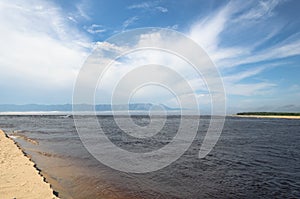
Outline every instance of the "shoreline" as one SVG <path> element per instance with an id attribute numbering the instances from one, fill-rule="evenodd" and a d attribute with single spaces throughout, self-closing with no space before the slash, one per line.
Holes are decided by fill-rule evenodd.
<path id="1" fill-rule="evenodd" d="M 0 196 L 4 198 L 24 198 L 37 199 L 41 198 L 48 199 L 58 199 L 58 193 L 54 191 L 49 183 L 47 183 L 45 178 L 41 175 L 40 171 L 35 164 L 26 154 L 15 141 L 6 134 L 0 129 Z"/>
<path id="2" fill-rule="evenodd" d="M 274 115 L 232 115 L 233 117 L 237 117 L 252 118 L 269 118 L 284 119 L 300 119 L 300 116 L 287 116 L 281 115 L 283 116 L 277 115 L 272 116 Z"/>

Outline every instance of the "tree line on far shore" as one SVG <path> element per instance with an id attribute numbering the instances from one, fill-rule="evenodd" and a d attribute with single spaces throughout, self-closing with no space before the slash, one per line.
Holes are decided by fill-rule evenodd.
<path id="1" fill-rule="evenodd" d="M 300 113 L 283 112 L 282 112 L 240 112 L 242 113 L 237 113 L 237 115 L 254 115 L 269 116 L 300 116 Z"/>

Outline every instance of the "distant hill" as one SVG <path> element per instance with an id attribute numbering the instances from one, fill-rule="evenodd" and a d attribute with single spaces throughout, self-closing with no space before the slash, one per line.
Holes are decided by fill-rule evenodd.
<path id="1" fill-rule="evenodd" d="M 72 104 L 49 105 L 33 104 L 20 105 L 8 104 L 2 104 L 4 105 L 0 105 L 0 112 L 19 112 L 40 111 L 61 111 L 63 112 L 72 111 Z M 147 111 L 151 109 L 157 109 L 157 105 L 156 105 L 149 103 L 135 103 L 133 104 L 128 104 L 130 105 L 124 104 L 116 105 L 114 106 L 114 110 L 121 111 L 128 110 Z M 85 104 L 77 104 L 79 105 L 74 105 L 76 106 L 76 110 L 81 111 L 93 111 L 95 106 L 95 111 L 111 111 L 112 109 L 112 105 L 108 104 L 98 104 L 94 106 L 93 105 Z M 167 106 L 163 105 L 159 105 L 164 107 L 166 111 L 167 110 L 181 110 L 178 108 L 171 108 Z"/>

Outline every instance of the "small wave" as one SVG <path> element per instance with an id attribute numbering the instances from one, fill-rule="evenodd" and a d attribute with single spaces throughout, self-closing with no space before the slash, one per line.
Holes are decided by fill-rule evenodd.
<path id="1" fill-rule="evenodd" d="M 36 140 L 29 138 L 25 135 L 20 132 L 22 131 L 14 131 L 13 133 L 9 134 L 9 138 L 10 137 L 14 139 L 20 138 L 27 142 L 28 142 L 35 145 L 39 145 L 39 142 Z"/>

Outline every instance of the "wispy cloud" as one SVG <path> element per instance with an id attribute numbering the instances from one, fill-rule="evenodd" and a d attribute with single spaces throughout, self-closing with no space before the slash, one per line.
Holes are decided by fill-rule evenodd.
<path id="1" fill-rule="evenodd" d="M 263 45 L 279 33 L 277 28 L 268 31 L 267 36 L 257 37 L 256 42 L 251 43 L 246 45 L 242 43 L 236 43 L 224 45 L 224 33 L 231 33 L 237 37 L 247 28 L 255 28 L 253 23 L 248 23 L 255 18 L 257 24 L 264 22 L 264 16 L 274 17 L 274 8 L 279 5 L 279 1 L 265 1 L 260 3 L 256 15 L 252 7 L 256 8 L 253 3 L 247 3 L 243 6 L 238 2 L 231 2 L 218 10 L 192 24 L 186 34 L 203 47 L 223 74 L 223 78 L 226 91 L 228 95 L 249 96 L 261 96 L 270 92 L 277 87 L 277 82 L 268 81 L 263 79 L 255 78 L 272 67 L 278 67 L 285 63 L 280 62 L 274 63 L 277 59 L 284 58 L 296 55 L 300 55 L 300 45 L 298 37 L 293 38 L 289 38 L 280 42 L 274 43 L 267 47 Z M 184 75 L 188 66 L 179 62 L 154 53 L 148 54 L 142 62 L 161 63 L 178 67 L 180 73 Z M 188 79 L 195 89 L 201 92 L 205 92 L 205 84 L 197 78 L 191 76 Z M 133 5 L 129 9 L 147 9 L 151 6 L 146 3 Z M 150 38 L 161 44 L 165 42 L 157 35 L 153 34 Z M 181 47 L 185 49 L 185 45 L 179 42 Z M 251 65 L 250 69 L 244 66 L 246 64 Z M 237 17 L 240 20 L 232 20 Z M 267 61 L 271 63 L 259 63 Z M 125 24 L 132 21 L 130 19 Z M 230 73 L 227 71 L 230 67 Z M 246 11 L 241 13 L 241 10 Z M 143 42 L 142 37 L 140 42 Z M 251 79 L 250 81 L 244 81 Z M 204 98 L 199 94 L 200 97 Z"/>
<path id="2" fill-rule="evenodd" d="M 201 45 L 208 53 L 217 64 L 218 68 L 223 72 L 223 78 L 226 91 L 229 96 L 251 96 L 264 95 L 277 86 L 275 82 L 270 82 L 265 80 L 252 79 L 265 71 L 271 67 L 278 67 L 281 63 L 276 64 L 272 63 L 266 64 L 258 64 L 250 69 L 243 68 L 242 63 L 254 64 L 258 62 L 276 58 L 289 56 L 299 52 L 297 43 L 292 44 L 288 42 L 284 42 L 275 46 L 270 49 L 266 48 L 262 49 L 261 52 L 256 52 L 255 49 L 259 44 L 264 42 L 265 38 L 249 46 L 238 45 L 230 46 L 222 46 L 223 34 L 228 28 L 232 28 L 231 17 L 239 12 L 236 10 L 237 4 L 230 3 L 219 10 L 191 25 L 190 30 L 186 32 L 190 37 Z M 110 93 L 113 89 L 113 85 L 128 71 L 136 66 L 143 65 L 146 63 L 155 63 L 170 66 L 180 74 L 183 75 L 197 93 L 199 100 L 203 102 L 208 102 L 209 97 L 207 88 L 203 79 L 193 76 L 194 72 L 188 69 L 190 66 L 173 57 L 169 57 L 162 52 L 157 53 L 153 52 L 145 52 L 137 55 L 133 55 L 125 60 L 127 61 L 113 66 L 108 70 L 103 82 L 101 93 Z M 149 40 L 163 46 L 169 46 L 170 44 L 162 38 L 159 32 L 146 35 L 142 35 L 138 41 L 137 46 L 141 46 L 146 45 Z M 147 99 L 155 93 L 155 89 L 148 89 L 147 95 L 139 96 L 139 99 Z M 124 21 L 123 27 L 127 27 L 132 23 L 137 20 L 137 16 Z M 176 43 L 180 48 L 189 50 L 189 46 L 177 39 Z M 165 81 L 173 81 L 169 74 L 164 74 L 157 72 Z M 168 96 L 160 95 L 160 99 L 169 102 L 174 101 Z M 180 97 L 189 100 L 191 93 L 184 93 L 183 90 Z M 149 4 L 143 4 L 135 5 L 134 8 L 148 8 Z M 226 63 L 226 66 L 233 64 L 231 68 L 231 72 L 226 71 L 225 65 L 220 65 L 220 63 Z M 173 83 L 175 87 L 179 90 L 182 82 L 178 81 Z M 244 23 L 249 19 L 245 19 L 238 23 Z M 245 80 L 253 80 L 246 83 Z M 144 76 L 140 73 L 139 78 Z M 238 26 L 234 31 L 238 31 Z"/>
<path id="3" fill-rule="evenodd" d="M 155 8 L 155 9 L 163 13 L 169 12 L 168 11 L 168 9 L 164 7 L 158 6 L 156 7 Z"/>
<path id="4" fill-rule="evenodd" d="M 300 40 L 297 40 L 290 43 L 284 43 L 276 45 L 260 51 L 251 52 L 251 54 L 247 56 L 235 57 L 234 56 L 232 60 L 229 60 L 232 58 L 227 58 L 227 62 L 226 59 L 223 63 L 228 66 L 232 67 L 237 66 L 244 64 L 249 64 L 256 63 L 264 61 L 268 61 L 277 60 L 282 58 L 286 58 L 297 55 L 300 55 Z"/>
<path id="5" fill-rule="evenodd" d="M 91 19 L 89 15 L 87 9 L 88 11 L 87 6 L 88 5 L 85 1 L 81 1 L 81 2 L 76 4 L 76 7 L 79 15 L 84 18 L 84 19 L 89 20 Z"/>
<path id="6" fill-rule="evenodd" d="M 217 49 L 220 41 L 220 35 L 221 33 L 224 29 L 230 17 L 232 9 L 231 9 L 230 5 L 228 5 L 215 13 L 214 13 L 207 17 L 198 21 L 192 25 L 188 34 L 191 38 L 199 44 L 206 50 L 208 51 Z"/>
<path id="7" fill-rule="evenodd" d="M 274 10 L 282 1 L 270 0 L 267 1 L 260 1 L 258 5 L 254 7 L 253 3 L 248 3 L 237 9 L 240 5 L 235 2 L 231 2 L 216 12 L 211 14 L 205 18 L 198 21 L 192 25 L 188 35 L 205 49 L 209 55 L 216 64 L 220 70 L 224 72 L 224 82 L 226 86 L 226 90 L 228 94 L 241 95 L 246 96 L 258 94 L 270 89 L 276 85 L 276 83 L 265 82 L 256 80 L 256 82 L 246 84 L 239 82 L 246 78 L 254 77 L 256 76 L 264 71 L 262 62 L 269 61 L 271 65 L 279 59 L 286 58 L 297 55 L 300 55 L 300 42 L 299 37 L 287 38 L 271 45 L 264 46 L 263 44 L 271 39 L 279 33 L 278 29 L 268 30 L 270 33 L 266 36 L 256 36 L 257 39 L 255 43 L 243 44 L 227 44 L 225 47 L 222 43 L 224 40 L 224 33 L 230 33 L 238 38 L 245 29 L 254 30 L 258 24 L 265 23 L 266 18 L 275 16 Z M 242 73 L 239 71 L 243 70 L 245 64 L 251 65 L 262 66 Z M 234 75 L 226 76 L 227 67 L 231 67 Z M 255 24 L 249 23 L 255 19 Z M 239 13 L 242 9 L 245 12 Z M 279 27 L 283 25 L 279 24 L 276 26 Z M 259 45 L 260 49 L 256 49 Z"/>
<path id="8" fill-rule="evenodd" d="M 74 17 L 70 16 L 66 17 L 71 21 L 75 23 L 78 23 L 76 19 Z"/>
<path id="9" fill-rule="evenodd" d="M 179 25 L 178 24 L 174 24 L 176 25 L 168 26 L 165 28 L 177 30 L 179 27 Z"/>
<path id="10" fill-rule="evenodd" d="M 90 25 L 92 26 L 84 27 L 86 30 L 88 32 L 92 34 L 98 34 L 103 33 L 107 31 L 108 30 L 101 25 L 95 24 Z"/>
<path id="11" fill-rule="evenodd" d="M 128 18 L 128 19 L 124 21 L 122 25 L 123 29 L 125 29 L 129 26 L 136 22 L 139 18 L 136 16 L 132 16 L 134 17 Z"/>
<path id="12" fill-rule="evenodd" d="M 270 91 L 269 90 L 273 87 L 276 87 L 276 84 L 274 83 L 263 82 L 253 83 L 249 84 L 251 83 L 246 84 L 244 83 L 237 83 L 233 84 L 227 83 L 225 81 L 226 93 L 231 95 L 246 96 L 254 96 L 267 94 L 265 93 Z"/>
<path id="13" fill-rule="evenodd" d="M 274 14 L 273 10 L 281 3 L 284 1 L 276 0 L 266 0 L 264 1 L 259 1 L 257 5 L 249 10 L 250 11 L 246 12 L 239 17 L 238 16 L 238 20 L 255 20 L 259 19 L 263 17 L 265 18 L 270 17 Z"/>
<path id="14" fill-rule="evenodd" d="M 165 7 L 159 5 L 160 2 L 156 1 L 148 1 L 150 2 L 145 2 L 137 4 L 134 4 L 127 7 L 129 9 L 141 9 L 147 11 L 157 11 L 163 13 L 169 12 L 167 11 L 169 10 Z"/>
<path id="15" fill-rule="evenodd" d="M 256 75 L 259 74 L 267 68 L 268 67 L 259 67 L 255 68 L 252 68 L 244 71 L 238 72 L 233 73 L 235 74 L 228 75 L 223 78 L 224 82 L 227 82 L 233 84 L 245 79 Z"/>
<path id="16" fill-rule="evenodd" d="M 142 2 L 144 3 L 134 4 L 127 7 L 129 9 L 146 9 L 150 8 L 152 4 L 150 3 L 152 2 Z"/>

